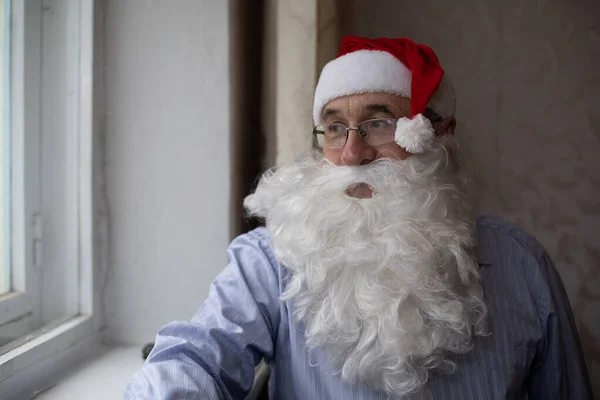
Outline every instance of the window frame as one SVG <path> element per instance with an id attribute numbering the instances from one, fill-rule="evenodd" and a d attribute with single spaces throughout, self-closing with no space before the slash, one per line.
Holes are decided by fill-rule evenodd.
<path id="1" fill-rule="evenodd" d="M 9 9 L 10 15 L 10 58 L 10 78 L 7 84 L 10 92 L 8 106 L 10 155 L 7 161 L 11 166 L 8 213 L 10 231 L 8 239 L 7 257 L 2 260 L 10 262 L 11 292 L 0 298 L 0 327 L 18 320 L 29 322 L 39 317 L 39 306 L 39 270 L 34 268 L 33 239 L 34 233 L 39 233 L 39 226 L 34 227 L 33 221 L 27 221 L 29 215 L 33 216 L 41 207 L 41 192 L 39 188 L 40 151 L 39 144 L 41 134 L 39 114 L 39 103 L 32 100 L 40 96 L 39 76 L 34 69 L 41 64 L 41 24 L 36 24 L 34 19 L 35 7 L 30 7 L 36 2 L 12 2 Z"/>
<path id="2" fill-rule="evenodd" d="M 12 174 L 11 200 L 12 212 L 12 279 L 15 292 L 0 298 L 0 325 L 13 321 L 20 322 L 40 318 L 55 298 L 67 303 L 68 317 L 31 332 L 12 343 L 8 351 L 0 355 L 0 398 L 10 398 L 28 395 L 52 381 L 60 371 L 55 368 L 55 362 L 71 363 L 89 353 L 101 343 L 100 290 L 95 264 L 106 266 L 106 229 L 97 232 L 96 226 L 106 227 L 106 214 L 94 212 L 103 198 L 97 184 L 101 179 L 101 139 L 93 133 L 100 128 L 94 90 L 99 84 L 93 73 L 102 66 L 93 66 L 97 50 L 95 32 L 98 27 L 95 10 L 101 2 L 90 0 L 13 0 L 11 10 L 11 42 L 16 44 L 11 49 L 11 131 L 16 132 L 11 143 L 13 155 L 26 154 Z M 56 85 L 52 71 L 41 70 L 43 57 L 56 50 L 63 45 L 67 71 L 55 66 L 63 80 Z M 42 144 L 62 133 L 66 136 L 58 138 L 65 144 L 65 158 L 42 155 Z M 53 182 L 42 182 L 54 176 L 47 168 L 56 168 L 61 174 L 60 193 L 54 195 L 54 203 L 49 206 L 41 192 L 47 187 L 53 188 Z M 43 235 L 59 231 L 61 245 L 49 250 Z M 52 213 L 64 198 L 69 204 L 56 212 L 59 217 L 67 216 L 58 224 L 52 220 Z M 65 274 L 67 280 L 51 285 L 55 273 Z M 48 36 L 46 28 L 52 33 L 52 24 L 67 30 Z M 53 14 L 53 6 L 69 10 L 59 16 Z M 50 271 L 45 283 L 41 272 Z M 58 117 L 53 121 L 56 109 Z"/>

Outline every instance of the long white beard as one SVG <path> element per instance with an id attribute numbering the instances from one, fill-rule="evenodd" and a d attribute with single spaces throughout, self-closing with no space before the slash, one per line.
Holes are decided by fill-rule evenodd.
<path id="1" fill-rule="evenodd" d="M 250 214 L 265 218 L 277 258 L 291 273 L 283 299 L 293 299 L 295 314 L 306 326 L 306 343 L 310 350 L 321 348 L 345 381 L 361 383 L 396 396 L 402 396 L 415 392 L 425 384 L 432 368 L 452 372 L 456 365 L 447 358 L 447 352 L 464 353 L 472 348 L 473 334 L 484 334 L 484 319 L 486 311 L 473 252 L 475 245 L 475 225 L 466 191 L 468 178 L 456 162 L 457 148 L 452 137 L 437 138 L 430 150 L 402 161 L 380 160 L 364 166 L 336 167 L 315 152 L 295 164 L 268 172 L 263 176 L 255 193 L 247 197 L 244 203 Z M 345 192 L 348 187 L 361 181 L 370 185 L 374 192 L 373 198 L 360 199 L 347 196 Z"/>

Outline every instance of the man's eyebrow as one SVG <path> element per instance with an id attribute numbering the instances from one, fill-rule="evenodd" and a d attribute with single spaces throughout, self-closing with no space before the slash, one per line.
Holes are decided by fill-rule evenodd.
<path id="1" fill-rule="evenodd" d="M 340 114 L 341 112 L 341 110 L 337 109 L 327 108 L 323 111 L 322 115 L 322 119 L 324 120 L 332 116 L 335 116 Z"/>
<path id="2" fill-rule="evenodd" d="M 369 104 L 365 106 L 365 109 L 373 113 L 378 113 L 376 112 L 387 114 L 393 117 L 394 115 L 391 111 L 386 105 L 380 104 Z"/>

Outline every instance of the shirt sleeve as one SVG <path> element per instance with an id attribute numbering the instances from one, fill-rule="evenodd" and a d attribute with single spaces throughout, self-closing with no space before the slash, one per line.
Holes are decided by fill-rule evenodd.
<path id="1" fill-rule="evenodd" d="M 270 359 L 273 354 L 273 335 L 279 324 L 279 289 L 278 268 L 269 246 L 253 231 L 234 240 L 228 250 L 230 262 L 226 268 L 213 283 L 208 298 L 190 321 L 171 322 L 159 331 L 154 348 L 141 370 L 134 375 L 126 386 L 125 400 L 142 399 L 243 399 L 253 386 L 255 367 L 263 357 Z"/>
<path id="2" fill-rule="evenodd" d="M 531 400 L 566 400 L 570 399 L 583 400 L 593 400 L 592 392 L 588 374 L 570 304 L 562 282 L 549 256 L 544 252 L 538 261 L 547 286 L 542 304 L 546 304 L 545 309 L 541 310 L 541 322 L 544 329 L 544 338 L 536 355 L 529 380 L 529 394 Z"/>

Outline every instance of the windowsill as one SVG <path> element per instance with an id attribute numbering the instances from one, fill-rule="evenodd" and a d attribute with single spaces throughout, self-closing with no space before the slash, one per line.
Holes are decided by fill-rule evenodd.
<path id="1" fill-rule="evenodd" d="M 47 400 L 77 398 L 92 400 L 119 399 L 123 398 L 125 386 L 130 377 L 142 366 L 143 362 L 141 347 L 123 347 L 103 345 L 90 357 L 86 361 L 74 366 L 55 384 L 38 395 L 35 400 Z"/>
<path id="2" fill-rule="evenodd" d="M 101 345 L 97 351 L 83 362 L 70 368 L 56 383 L 36 396 L 35 400 L 61 400 L 73 398 L 78 398 L 90 400 L 122 399 L 124 394 L 125 386 L 134 373 L 143 366 L 142 347 L 128 347 Z M 257 366 L 256 371 L 254 388 L 245 400 L 259 399 L 262 387 L 267 383 L 269 375 L 268 368 L 262 363 Z"/>

